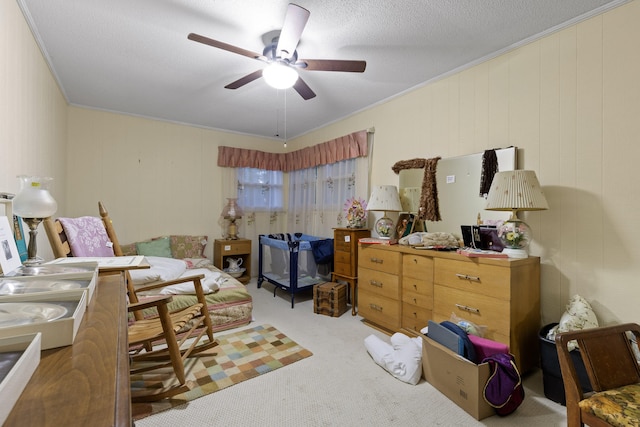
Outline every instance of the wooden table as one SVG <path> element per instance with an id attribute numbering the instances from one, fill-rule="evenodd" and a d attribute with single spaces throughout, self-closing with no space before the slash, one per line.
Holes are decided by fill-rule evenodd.
<path id="1" fill-rule="evenodd" d="M 73 345 L 42 351 L 39 365 L 3 426 L 66 426 L 132 426 L 131 415 L 127 332 L 127 307 L 122 275 L 112 275 L 99 278 L 94 295 L 81 324 Z"/>

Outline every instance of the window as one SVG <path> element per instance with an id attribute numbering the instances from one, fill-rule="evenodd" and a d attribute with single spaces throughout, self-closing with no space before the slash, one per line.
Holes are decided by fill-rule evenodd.
<path id="1" fill-rule="evenodd" d="M 258 211 L 283 211 L 283 172 L 258 169 L 254 168 L 237 168 L 238 201 L 239 205 L 245 210 Z"/>

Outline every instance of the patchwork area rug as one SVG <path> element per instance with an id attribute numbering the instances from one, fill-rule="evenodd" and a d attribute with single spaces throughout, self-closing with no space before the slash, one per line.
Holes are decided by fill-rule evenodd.
<path id="1" fill-rule="evenodd" d="M 166 410 L 241 382 L 275 370 L 308 357 L 313 354 L 270 325 L 262 325 L 217 337 L 219 345 L 207 351 L 218 354 L 189 358 L 186 363 L 187 381 L 191 381 L 193 385 L 192 389 L 187 392 L 157 402 L 147 403 L 133 403 L 132 408 L 134 420 L 138 420 L 153 414 Z M 157 375 L 151 372 L 131 376 L 132 391 Z"/>

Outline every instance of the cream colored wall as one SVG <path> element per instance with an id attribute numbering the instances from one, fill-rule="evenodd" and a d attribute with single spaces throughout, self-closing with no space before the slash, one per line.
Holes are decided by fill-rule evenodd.
<path id="1" fill-rule="evenodd" d="M 66 193 L 64 184 L 66 165 L 67 108 L 66 103 L 39 50 L 16 2 L 12 1 L 1 1 L 0 7 L 0 79 L 0 191 L 16 193 L 20 190 L 16 176 L 22 174 L 54 177 L 51 193 L 63 209 Z M 38 255 L 50 258 L 52 253 L 43 229 L 40 226 L 38 238 Z M 0 209 L 0 215 L 5 213 Z"/>
<path id="2" fill-rule="evenodd" d="M 403 96 L 297 139 L 288 145 L 294 149 L 356 130 L 376 127 L 371 184 L 397 184 L 397 177 L 390 169 L 396 161 L 415 157 L 454 156 L 512 145 L 519 147 L 518 160 L 520 168 L 535 170 L 548 198 L 550 210 L 539 213 L 528 213 L 524 217 L 534 230 L 535 240 L 530 252 L 542 258 L 542 314 L 544 323 L 558 321 L 568 299 L 577 293 L 588 299 L 603 323 L 627 321 L 640 322 L 637 305 L 640 300 L 640 252 L 635 248 L 640 240 L 640 227 L 635 226 L 640 208 L 640 179 L 636 175 L 640 153 L 640 25 L 640 1 L 632 2 L 479 65 L 411 92 Z"/>
<path id="3" fill-rule="evenodd" d="M 218 218 L 228 194 L 224 194 L 221 168 L 216 167 L 218 146 L 223 145 L 247 148 L 265 149 L 266 140 L 240 135 L 75 107 L 69 107 L 69 127 L 68 158 L 69 168 L 66 184 L 70 195 L 67 206 L 68 216 L 98 215 L 97 201 L 102 200 L 116 226 L 120 242 L 125 244 L 165 234 L 205 234 L 213 238 L 222 236 Z M 213 245 L 207 245 L 207 255 L 212 256 Z M 272 144 L 270 151 L 276 151 L 281 144 Z"/>
<path id="4" fill-rule="evenodd" d="M 536 234 L 531 253 L 542 257 L 542 322 L 557 321 L 569 297 L 577 292 L 590 300 L 602 322 L 639 321 L 636 304 L 640 296 L 640 261 L 634 244 L 640 241 L 640 231 L 633 225 L 640 207 L 638 179 L 633 175 L 640 152 L 640 84 L 640 54 L 637 48 L 640 37 L 640 2 L 635 1 L 467 70 L 435 82 L 289 142 L 289 151 L 358 130 L 375 127 L 375 148 L 372 161 L 372 184 L 398 183 L 390 168 L 395 161 L 416 157 L 455 156 L 510 145 L 518 145 L 520 168 L 535 169 L 549 199 L 550 211 L 524 215 Z M 0 191 L 18 191 L 15 176 L 20 173 L 45 174 L 57 178 L 53 192 L 64 215 L 96 214 L 98 198 L 106 202 L 124 242 L 168 232 L 203 232 L 218 236 L 217 216 L 225 196 L 220 193 L 220 175 L 215 162 L 218 144 L 276 151 L 282 146 L 272 141 L 66 106 L 14 2 L 0 2 L 0 60 L 4 65 L 0 70 L 1 97 L 0 126 L 2 157 Z M 66 150 L 68 114 L 68 160 L 61 155 Z"/>

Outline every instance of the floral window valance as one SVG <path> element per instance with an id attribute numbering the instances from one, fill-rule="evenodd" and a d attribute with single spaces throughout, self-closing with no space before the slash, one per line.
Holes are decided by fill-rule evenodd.
<path id="1" fill-rule="evenodd" d="M 314 167 L 321 165 L 329 164 L 357 157 L 364 157 L 368 156 L 367 131 L 363 130 L 346 135 L 314 146 L 308 147 L 288 153 L 270 153 L 262 151 L 224 146 L 220 146 L 218 150 L 218 167 L 232 167 L 236 168 L 247 167 L 268 170 L 276 170 L 286 172 Z"/>

